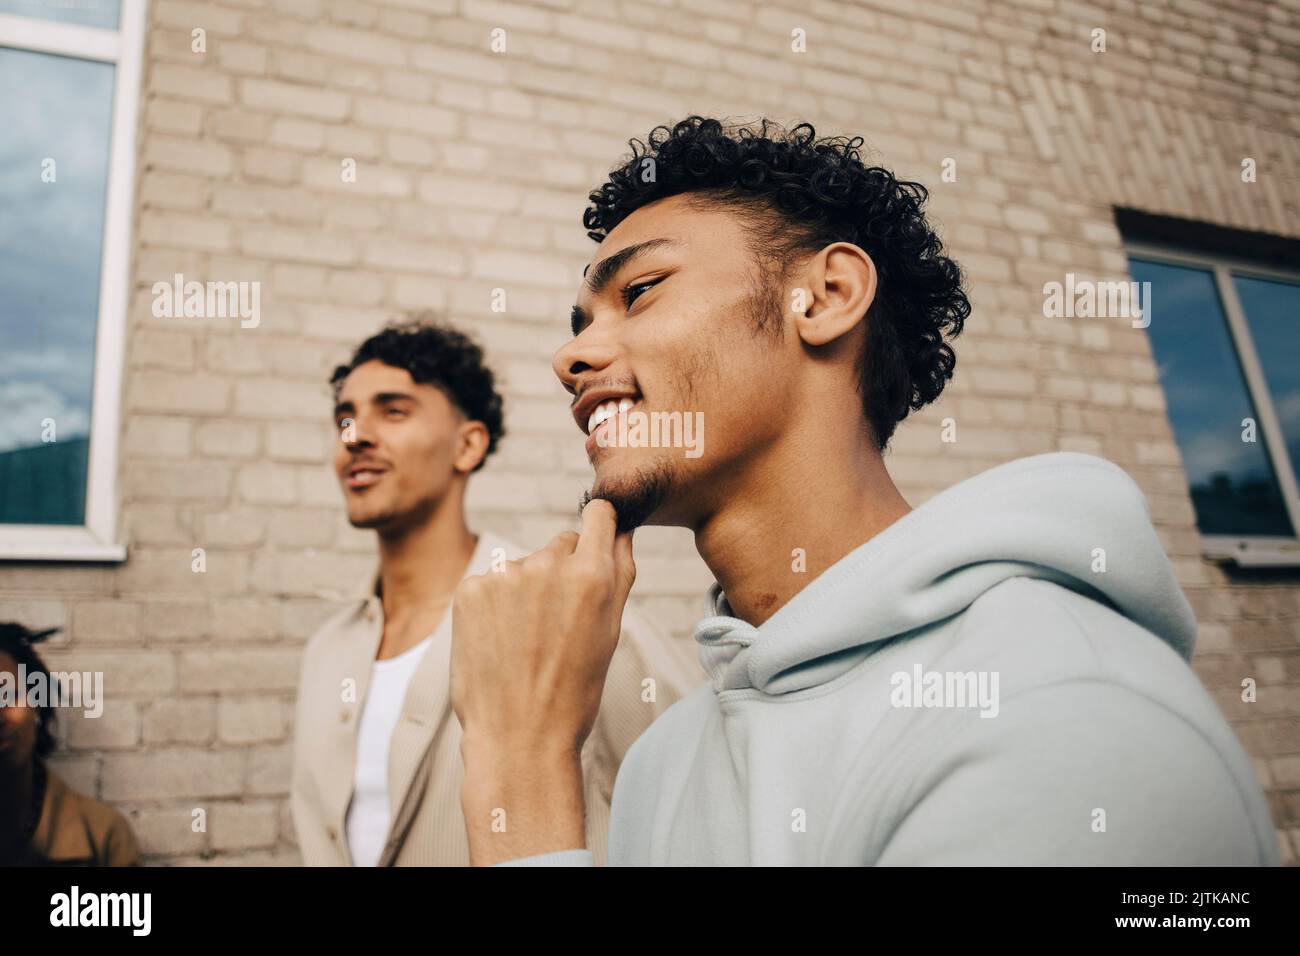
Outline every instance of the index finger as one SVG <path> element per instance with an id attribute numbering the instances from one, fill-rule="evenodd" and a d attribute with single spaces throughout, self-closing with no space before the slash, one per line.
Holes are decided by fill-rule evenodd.
<path id="1" fill-rule="evenodd" d="M 606 560 L 612 559 L 617 520 L 616 508 L 609 502 L 602 499 L 591 499 L 584 508 L 582 514 L 582 526 L 578 542 L 573 555 Z"/>

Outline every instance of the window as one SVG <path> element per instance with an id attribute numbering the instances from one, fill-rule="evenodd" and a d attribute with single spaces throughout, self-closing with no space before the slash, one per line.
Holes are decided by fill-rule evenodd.
<path id="1" fill-rule="evenodd" d="M 1132 279 L 1150 283 L 1150 324 L 1147 329 L 1165 395 L 1171 424 L 1184 461 L 1199 528 L 1210 557 L 1229 558 L 1244 566 L 1300 565 L 1300 499 L 1296 479 L 1300 462 L 1300 273 L 1255 266 L 1248 262 L 1130 242 L 1128 249 Z"/>
<path id="2" fill-rule="evenodd" d="M 116 539 L 116 462 L 122 358 L 127 297 L 136 115 L 139 96 L 145 0 L 0 0 L 0 195 L 0 394 L 5 412 L 0 420 L 0 559 L 122 560 L 125 551 Z"/>

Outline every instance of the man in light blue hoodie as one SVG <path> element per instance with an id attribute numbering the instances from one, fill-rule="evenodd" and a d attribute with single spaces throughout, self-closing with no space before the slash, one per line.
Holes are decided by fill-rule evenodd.
<path id="1" fill-rule="evenodd" d="M 573 311 L 574 339 L 555 355 L 596 475 L 581 528 L 500 573 L 465 580 L 454 599 L 453 702 L 464 729 L 462 805 L 474 863 L 585 864 L 581 760 L 634 574 L 631 531 L 642 523 L 687 526 L 717 582 L 695 636 L 712 681 L 658 718 L 629 751 L 614 785 L 608 861 L 612 864 L 690 865 L 945 864 L 1259 865 L 1278 862 L 1273 828 L 1249 760 L 1189 665 L 1196 625 L 1132 480 L 1112 463 L 1079 454 L 1047 454 L 999 466 L 910 509 L 881 459 L 897 422 L 936 398 L 954 371 L 949 340 L 970 314 L 960 275 L 924 217 L 925 189 L 860 161 L 860 140 L 818 140 L 810 127 L 737 129 L 694 116 L 654 132 L 591 198 L 584 225 L 600 244 Z M 690 442 L 663 441 L 657 422 L 698 421 Z"/>

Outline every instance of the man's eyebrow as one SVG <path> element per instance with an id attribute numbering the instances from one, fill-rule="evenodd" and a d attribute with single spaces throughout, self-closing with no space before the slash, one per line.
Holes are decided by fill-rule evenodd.
<path id="1" fill-rule="evenodd" d="M 416 397 L 410 394 L 401 392 L 382 392 L 374 395 L 369 401 L 374 405 L 382 405 L 397 401 L 405 400 L 416 401 Z M 350 399 L 336 403 L 334 410 L 335 419 L 343 413 L 355 413 L 355 405 Z"/>
<path id="2" fill-rule="evenodd" d="M 599 296 L 622 267 L 656 248 L 676 246 L 674 240 L 666 238 L 656 238 L 629 246 L 595 264 L 594 268 L 588 267 L 584 269 L 585 285 L 592 296 Z M 589 321 L 586 311 L 574 304 L 571 315 L 571 324 L 575 337 Z"/>
<path id="3" fill-rule="evenodd" d="M 416 401 L 416 397 L 410 394 L 401 392 L 382 392 L 376 394 L 372 399 L 372 404 L 380 405 L 403 400 Z"/>

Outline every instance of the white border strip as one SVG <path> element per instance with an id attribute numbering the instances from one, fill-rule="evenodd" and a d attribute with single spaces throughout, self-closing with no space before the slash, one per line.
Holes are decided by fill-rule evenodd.
<path id="1" fill-rule="evenodd" d="M 121 32 L 20 15 L 0 14 L 0 46 L 115 63 L 122 58 L 122 37 L 129 33 L 128 14 L 133 0 L 124 0 L 121 21 Z"/>
<path id="2" fill-rule="evenodd" d="M 118 452 L 123 394 L 123 368 L 129 297 L 138 110 L 140 101 L 145 20 L 145 0 L 124 0 L 122 10 L 122 57 L 117 66 L 101 274 L 88 477 L 85 523 L 90 531 L 104 545 L 116 544 Z"/>

